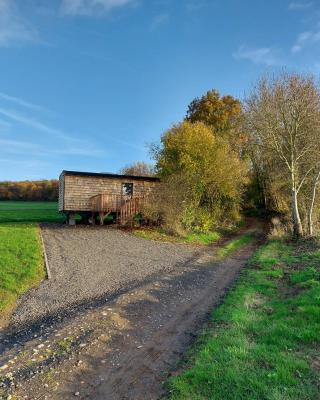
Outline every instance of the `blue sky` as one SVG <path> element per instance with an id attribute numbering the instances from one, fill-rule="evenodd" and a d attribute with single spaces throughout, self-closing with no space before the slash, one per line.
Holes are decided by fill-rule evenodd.
<path id="1" fill-rule="evenodd" d="M 0 180 L 56 178 L 63 169 L 103 172 L 117 172 L 122 166 L 136 160 L 149 160 L 147 144 L 158 140 L 162 132 L 183 118 L 190 100 L 215 87 L 219 92 L 243 98 L 260 75 L 284 69 L 320 75 L 320 0 L 295 0 L 44 0 L 0 0 Z"/>

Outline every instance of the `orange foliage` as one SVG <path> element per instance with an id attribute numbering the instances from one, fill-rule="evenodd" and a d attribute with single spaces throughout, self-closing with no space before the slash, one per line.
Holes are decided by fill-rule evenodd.
<path id="1" fill-rule="evenodd" d="M 57 201 L 58 197 L 58 180 L 42 180 L 40 181 L 27 181 L 11 182 L 13 181 L 0 182 L 0 200 L 17 200 L 40 201 Z"/>

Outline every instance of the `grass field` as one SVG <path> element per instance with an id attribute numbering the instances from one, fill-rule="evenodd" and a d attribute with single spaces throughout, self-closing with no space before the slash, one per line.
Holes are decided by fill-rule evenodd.
<path id="1" fill-rule="evenodd" d="M 40 202 L 0 201 L 0 322 L 14 306 L 18 296 L 24 293 L 31 287 L 38 284 L 45 276 L 44 264 L 40 239 L 38 223 L 43 222 L 57 222 L 63 220 L 62 216 L 57 212 L 57 202 Z"/>
<path id="2" fill-rule="evenodd" d="M 278 241 L 270 241 L 256 252 L 247 269 L 243 273 L 237 285 L 228 295 L 224 303 L 214 312 L 210 323 L 199 340 L 191 351 L 181 373 L 169 380 L 170 400 L 221 400 L 310 400 L 319 398 L 320 342 L 320 248 L 319 242 L 306 242 L 302 244 L 291 244 Z"/>
<path id="3" fill-rule="evenodd" d="M 0 223 L 5 222 L 27 222 L 25 223 L 34 222 L 59 222 L 63 221 L 63 216 L 58 213 L 58 206 L 57 202 L 35 202 L 13 201 L 0 201 Z"/>

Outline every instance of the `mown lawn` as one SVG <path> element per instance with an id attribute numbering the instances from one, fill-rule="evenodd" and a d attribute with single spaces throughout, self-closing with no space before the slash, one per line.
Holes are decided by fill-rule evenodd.
<path id="1" fill-rule="evenodd" d="M 0 314 L 9 310 L 14 304 L 18 296 L 25 292 L 32 286 L 41 281 L 45 275 L 43 264 L 42 252 L 38 229 L 38 225 L 26 224 L 14 224 L 4 223 L 0 225 Z"/>
<path id="2" fill-rule="evenodd" d="M 23 294 L 30 288 L 38 284 L 45 276 L 44 262 L 42 252 L 42 248 L 39 235 L 39 227 L 37 222 L 62 221 L 62 218 L 58 212 L 56 202 L 36 202 L 0 201 L 0 322 L 10 311 L 14 306 L 19 295 Z"/>
<path id="3" fill-rule="evenodd" d="M 320 399 L 320 245 L 316 241 L 300 244 L 291 244 L 278 241 L 269 241 L 256 252 L 248 267 L 242 274 L 236 286 L 228 295 L 224 303 L 213 314 L 210 323 L 199 340 L 191 351 L 181 372 L 169 379 L 168 386 L 170 400 L 202 400 L 206 399 L 251 400 L 307 400 Z"/>

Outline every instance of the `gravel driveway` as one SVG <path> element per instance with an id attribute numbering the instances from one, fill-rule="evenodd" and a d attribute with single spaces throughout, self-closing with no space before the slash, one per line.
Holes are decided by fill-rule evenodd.
<path id="1" fill-rule="evenodd" d="M 122 231 L 113 228 L 75 227 L 69 227 L 58 225 L 51 225 L 42 228 L 42 232 L 48 257 L 52 278 L 43 282 L 39 287 L 28 292 L 20 301 L 16 311 L 12 317 L 12 324 L 29 323 L 47 316 L 56 314 L 60 311 L 88 301 L 110 295 L 136 282 L 141 281 L 152 275 L 160 272 L 165 274 L 175 269 L 182 268 L 185 263 L 197 254 L 197 249 L 189 246 L 149 241 L 135 237 Z"/>
<path id="2" fill-rule="evenodd" d="M 64 400 L 76 397 L 83 400 L 151 400 L 163 398 L 166 393 L 163 382 L 169 374 L 176 372 L 177 364 L 198 335 L 213 309 L 219 304 L 255 250 L 264 240 L 264 225 L 253 221 L 234 237 L 239 237 L 255 228 L 254 240 L 221 260 L 215 258 L 216 252 L 226 241 L 201 249 L 188 246 L 159 243 L 143 240 L 113 229 L 103 228 L 65 227 L 50 225 L 43 230 L 52 270 L 52 280 L 43 282 L 40 287 L 31 291 L 21 299 L 12 322 L 26 322 L 23 326 L 13 324 L 0 333 L 0 396 L 3 392 L 9 398 Z M 81 306 L 73 311 L 58 312 L 62 309 L 71 308 L 84 302 L 88 307 Z M 47 313 L 55 318 L 42 319 L 40 323 L 32 324 L 34 319 L 44 317 Z M 99 300 L 90 302 L 95 296 Z"/>

